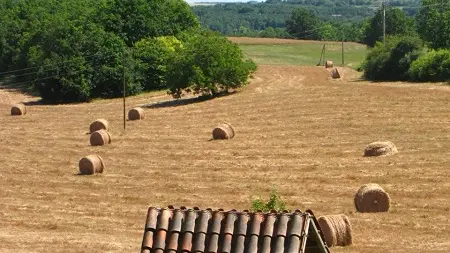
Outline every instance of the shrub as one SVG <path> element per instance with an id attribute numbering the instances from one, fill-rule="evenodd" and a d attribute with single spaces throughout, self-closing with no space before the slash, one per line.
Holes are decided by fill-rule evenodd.
<path id="1" fill-rule="evenodd" d="M 252 205 L 251 209 L 254 211 L 260 210 L 264 212 L 266 212 L 272 210 L 281 211 L 286 210 L 286 206 L 284 202 L 282 201 L 275 188 L 272 188 L 272 189 L 270 193 L 269 198 L 266 202 L 260 198 L 259 198 L 252 200 Z"/>
<path id="2" fill-rule="evenodd" d="M 183 43 L 183 47 L 180 47 L 169 59 L 166 79 L 170 94 L 176 98 L 180 98 L 183 92 L 198 94 L 206 96 L 214 96 L 220 93 L 227 92 L 231 89 L 235 89 L 247 84 L 249 75 L 256 70 L 256 65 L 253 61 L 244 59 L 244 55 L 237 45 L 231 42 L 224 37 L 221 37 L 214 33 L 203 32 L 187 36 L 181 36 Z"/>
<path id="3" fill-rule="evenodd" d="M 420 39 L 416 37 L 400 37 L 395 36 L 387 38 L 386 44 L 378 42 L 375 47 L 367 55 L 365 61 L 362 66 L 366 78 L 370 80 L 384 81 L 388 80 L 395 81 L 408 79 L 408 71 L 411 64 L 414 60 L 418 58 L 421 53 L 422 43 Z"/>
<path id="4" fill-rule="evenodd" d="M 415 81 L 446 81 L 450 82 L 450 49 L 443 49 L 436 51 L 431 51 L 423 55 L 413 62 L 409 71 L 410 80 Z"/>

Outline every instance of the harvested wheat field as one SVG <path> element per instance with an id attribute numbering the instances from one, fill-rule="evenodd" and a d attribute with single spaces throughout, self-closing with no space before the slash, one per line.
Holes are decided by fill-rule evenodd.
<path id="1" fill-rule="evenodd" d="M 324 67 L 273 66 L 261 65 L 250 85 L 232 95 L 196 103 L 160 103 L 145 109 L 146 121 L 127 121 L 127 130 L 122 129 L 122 100 L 102 100 L 87 104 L 50 106 L 29 104 L 23 117 L 10 116 L 10 105 L 28 98 L 0 89 L 0 252 L 139 252 L 148 206 L 198 206 L 202 208 L 249 209 L 252 197 L 266 197 L 274 186 L 290 209 L 312 209 L 316 216 L 346 213 L 352 225 L 352 246 L 331 248 L 331 252 L 450 252 L 450 87 L 436 84 L 378 84 L 353 80 L 355 73 L 348 69 L 340 69 L 344 79 L 333 80 Z M 365 183 L 377 183 L 387 191 L 392 199 L 389 211 L 384 213 L 359 213 L 355 211 L 354 194 Z M 95 147 L 89 145 L 88 125 L 98 117 L 108 120 L 114 140 L 110 145 Z M 78 176 L 78 161 L 88 154 L 99 154 L 108 168 L 102 175 Z M 363 157 L 365 145 L 378 140 L 390 140 L 397 146 L 399 153 L 386 157 Z M 127 109 L 170 100 L 163 92 L 127 98 Z M 229 122 L 235 127 L 236 137 L 223 141 L 211 141 L 211 130 L 222 122 Z"/>

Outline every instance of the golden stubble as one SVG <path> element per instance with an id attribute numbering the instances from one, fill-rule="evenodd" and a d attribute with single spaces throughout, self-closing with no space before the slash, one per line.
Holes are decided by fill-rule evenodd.
<path id="1" fill-rule="evenodd" d="M 252 197 L 267 197 L 272 187 L 276 187 L 288 207 L 294 209 L 312 209 L 317 216 L 346 213 L 353 227 L 353 247 L 333 248 L 331 252 L 448 252 L 450 248 L 450 200 L 450 91 L 436 84 L 372 83 L 354 80 L 357 75 L 347 68 L 344 80 L 332 80 L 327 71 L 322 67 L 260 66 L 250 84 L 232 95 L 190 104 L 145 109 L 145 120 L 127 122 L 127 130 L 123 130 L 123 112 L 121 99 L 101 100 L 90 103 L 57 106 L 39 105 L 28 106 L 26 116 L 13 117 L 9 115 L 10 103 L 22 102 L 19 94 L 1 91 L 8 103 L 0 103 L 0 185 L 0 252 L 139 252 L 147 208 L 151 206 L 198 206 L 202 208 L 249 209 Z M 353 197 L 360 186 L 367 183 L 377 183 L 387 191 L 392 199 L 390 211 L 386 213 L 362 214 L 355 211 Z M 98 118 L 108 119 L 113 140 L 110 145 L 95 147 L 89 145 L 89 123 Z M 106 169 L 101 175 L 78 176 L 78 161 L 88 154 L 98 154 L 103 158 Z M 390 140 L 397 146 L 399 153 L 386 157 L 363 157 L 364 148 L 371 142 Z M 127 109 L 171 99 L 162 92 L 127 98 Z M 228 122 L 234 126 L 236 134 L 232 140 L 212 141 L 212 129 L 222 122 Z"/>

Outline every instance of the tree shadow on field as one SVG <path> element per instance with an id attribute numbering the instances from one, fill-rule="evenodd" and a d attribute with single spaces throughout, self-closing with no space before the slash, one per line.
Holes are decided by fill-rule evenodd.
<path id="1" fill-rule="evenodd" d="M 29 106 L 42 105 L 46 105 L 46 103 L 41 99 L 38 100 L 23 102 L 24 105 Z"/>
<path id="2" fill-rule="evenodd" d="M 141 106 L 143 108 L 149 108 L 153 109 L 162 108 L 174 107 L 192 104 L 199 103 L 215 99 L 215 98 L 227 96 L 237 93 L 237 91 L 231 91 L 233 92 L 229 92 L 217 94 L 213 96 L 209 95 L 200 96 L 196 97 L 188 98 L 175 99 L 163 101 L 158 102 Z"/>

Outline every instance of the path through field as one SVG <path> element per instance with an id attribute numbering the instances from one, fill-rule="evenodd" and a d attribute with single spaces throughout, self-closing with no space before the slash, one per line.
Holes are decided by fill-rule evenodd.
<path id="1" fill-rule="evenodd" d="M 147 208 L 151 206 L 198 206 L 202 208 L 249 209 L 252 197 L 267 197 L 272 186 L 276 188 L 290 209 L 311 209 L 318 215 L 346 213 L 353 223 L 354 245 L 346 248 L 332 248 L 332 252 L 450 252 L 450 88 L 434 84 L 415 85 L 395 83 L 390 86 L 352 80 L 353 71 L 346 69 L 344 80 L 332 81 L 327 71 L 320 67 L 275 66 L 261 65 L 250 85 L 235 94 L 204 102 L 144 109 L 147 117 L 144 121 L 127 122 L 127 131 L 122 130 L 121 99 L 103 100 L 85 104 L 51 106 L 33 105 L 28 107 L 28 114 L 22 117 L 9 116 L 9 103 L 20 102 L 21 96 L 0 105 L 0 252 L 139 252 Z M 354 211 L 353 196 L 361 185 L 369 182 L 378 183 L 390 194 L 393 202 L 389 213 L 361 214 Z M 113 144 L 103 147 L 90 147 L 87 133 L 91 121 L 101 117 L 110 120 Z M 80 157 L 94 153 L 101 155 L 106 163 L 105 173 L 97 176 L 77 176 Z M 399 154 L 382 158 L 362 158 L 365 145 L 377 140 L 390 140 L 398 146 Z M 235 125 L 236 137 L 228 141 L 210 141 L 212 129 L 224 120 Z M 128 98 L 128 108 L 170 99 L 167 95 L 155 93 Z"/>

